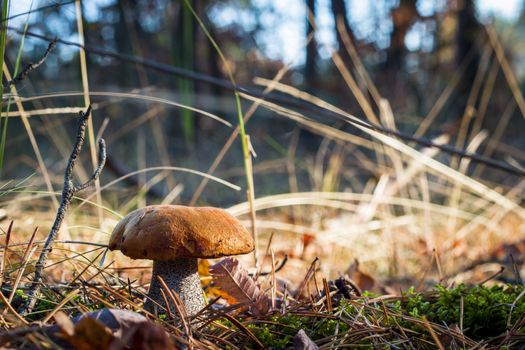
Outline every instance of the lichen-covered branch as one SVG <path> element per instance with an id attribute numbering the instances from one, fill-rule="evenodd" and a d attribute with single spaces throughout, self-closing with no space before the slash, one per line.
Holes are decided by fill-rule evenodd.
<path id="1" fill-rule="evenodd" d="M 99 147 L 98 154 L 99 164 L 89 179 L 83 184 L 74 187 L 73 191 L 75 192 L 75 193 L 83 190 L 92 185 L 99 176 L 105 164 L 106 158 L 106 148 L 104 139 L 100 139 L 98 143 L 98 149 Z"/>
<path id="2" fill-rule="evenodd" d="M 38 62 L 29 64 L 15 77 L 4 85 L 4 90 L 6 90 L 14 84 L 25 79 L 30 73 L 44 63 L 47 58 L 51 52 L 56 46 L 57 42 L 57 39 L 53 39 L 49 44 L 44 54 Z"/>
<path id="3" fill-rule="evenodd" d="M 94 182 L 99 176 L 105 163 L 106 155 L 105 143 L 102 138 L 99 142 L 99 164 L 88 181 L 78 186 L 74 186 L 73 181 L 73 169 L 84 144 L 86 127 L 91 111 L 91 105 L 85 112 L 80 112 L 77 130 L 76 140 L 64 174 L 64 182 L 60 205 L 53 225 L 44 244 L 38 260 L 35 266 L 35 274 L 30 288 L 28 294 L 28 300 L 22 308 L 20 312 L 24 315 L 31 312 L 34 307 L 42 285 L 42 273 L 53 244 L 57 236 L 70 203 L 74 194 L 86 188 Z"/>

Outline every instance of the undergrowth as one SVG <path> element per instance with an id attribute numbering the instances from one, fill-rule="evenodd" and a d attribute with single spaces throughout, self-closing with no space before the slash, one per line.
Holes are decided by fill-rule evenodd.
<path id="1" fill-rule="evenodd" d="M 382 344 L 400 344 L 409 341 L 419 348 L 435 348 L 428 328 L 431 323 L 433 331 L 438 333 L 444 344 L 452 342 L 445 337 L 448 329 L 453 334 L 452 338 L 460 334 L 475 341 L 493 338 L 505 334 L 525 335 L 525 310 L 524 287 L 515 285 L 499 286 L 467 286 L 462 284 L 450 289 L 440 285 L 436 286 L 434 291 L 417 293 L 412 288 L 403 296 L 392 300 L 376 301 L 381 299 L 360 298 L 353 300 L 342 299 L 332 313 L 315 311 L 315 307 L 303 308 L 280 315 L 273 315 L 266 318 L 246 319 L 247 327 L 266 348 L 285 348 L 293 345 L 293 339 L 299 330 L 303 329 L 313 341 L 328 341 L 364 348 L 373 348 L 379 338 L 383 338 Z M 361 335 L 356 337 L 356 329 L 361 329 Z M 251 346 L 256 347 L 252 340 Z M 232 325 L 226 320 L 227 325 Z"/>

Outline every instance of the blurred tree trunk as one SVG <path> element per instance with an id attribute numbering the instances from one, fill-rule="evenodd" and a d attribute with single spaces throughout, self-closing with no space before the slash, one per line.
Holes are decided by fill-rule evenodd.
<path id="1" fill-rule="evenodd" d="M 128 25 L 126 21 L 126 11 L 135 11 L 136 5 L 136 1 L 132 0 L 117 0 L 118 20 L 114 25 L 115 33 L 115 40 L 117 52 L 127 54 L 132 54 L 133 52 L 131 45 L 131 39 L 127 29 Z M 118 72 L 117 77 L 119 85 L 132 84 L 138 84 L 138 81 L 134 80 L 136 76 L 128 74 L 128 66 L 120 63 L 117 67 Z M 128 24 L 134 26 L 136 26 L 134 22 Z"/>
<path id="2" fill-rule="evenodd" d="M 316 68 L 318 55 L 317 48 L 317 44 L 314 35 L 314 31 L 315 15 L 316 11 L 315 6 L 315 0 L 306 0 L 307 14 L 306 18 L 307 30 L 306 34 L 308 42 L 306 48 L 306 61 L 304 69 L 304 73 L 305 83 L 307 90 L 312 90 L 316 83 L 317 77 L 316 78 L 317 66 Z"/>
<path id="3" fill-rule="evenodd" d="M 480 50 L 476 42 L 478 38 L 485 34 L 480 32 L 481 26 L 476 17 L 474 0 L 463 0 L 458 2 L 457 17 L 456 46 L 456 65 L 457 70 L 466 59 L 471 61 L 466 67 L 464 75 L 459 84 L 457 98 L 453 112 L 457 118 L 461 118 L 466 105 L 471 88 L 479 67 L 480 59 Z"/>
<path id="4" fill-rule="evenodd" d="M 195 45 L 194 41 L 196 29 L 196 22 L 192 14 L 190 9 L 186 6 L 184 2 L 181 2 L 176 13 L 177 18 L 172 28 L 172 46 L 173 50 L 172 54 L 172 58 L 174 65 L 189 70 L 194 70 L 195 62 Z M 195 119 L 192 112 L 185 109 L 181 109 L 181 126 L 186 146 L 192 149 L 191 144 L 193 143 L 195 135 Z M 181 103 L 188 105 L 193 105 L 194 85 L 193 81 L 185 78 L 177 78 L 177 92 L 180 96 Z M 188 1 L 192 8 L 196 9 L 196 0 L 190 0 Z"/>
<path id="5" fill-rule="evenodd" d="M 386 69 L 396 73 L 403 67 L 403 65 L 406 53 L 405 38 L 408 31 L 418 17 L 417 6 L 417 0 L 400 0 L 398 7 L 392 9 L 391 14 L 393 28 L 390 37 L 390 45 L 387 50 Z"/>
<path id="6" fill-rule="evenodd" d="M 345 0 L 331 0 L 331 6 L 334 19 L 334 28 L 336 35 L 337 42 L 339 50 L 338 52 L 346 66 L 350 68 L 351 64 L 351 60 L 345 48 L 344 43 L 337 27 L 337 22 L 338 18 L 342 18 L 344 25 L 345 30 L 348 35 L 353 42 L 355 42 L 354 34 L 348 20 L 347 15 Z"/>

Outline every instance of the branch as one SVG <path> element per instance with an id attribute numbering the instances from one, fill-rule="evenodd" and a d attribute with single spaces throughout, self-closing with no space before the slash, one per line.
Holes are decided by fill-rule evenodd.
<path id="1" fill-rule="evenodd" d="M 4 84 L 4 91 L 16 83 L 25 79 L 32 71 L 36 69 L 41 65 L 42 65 L 47 58 L 51 52 L 56 46 L 57 42 L 56 38 L 50 42 L 47 49 L 42 57 L 38 62 L 29 64 L 15 77 L 11 80 Z"/>
<path id="2" fill-rule="evenodd" d="M 81 191 L 85 189 L 94 183 L 99 176 L 105 164 L 106 160 L 106 148 L 104 139 L 100 139 L 98 143 L 98 165 L 97 167 L 91 176 L 89 180 L 88 180 L 83 184 L 74 187 L 74 191 L 75 193 Z"/>
<path id="3" fill-rule="evenodd" d="M 61 202 L 52 227 L 45 242 L 35 267 L 35 274 L 30 288 L 28 292 L 28 299 L 26 303 L 22 308 L 20 313 L 26 315 L 32 311 L 34 307 L 42 285 L 42 273 L 45 266 L 48 255 L 52 251 L 52 246 L 57 236 L 69 205 L 75 193 L 86 188 L 94 182 L 99 176 L 105 163 L 106 155 L 105 142 L 101 138 L 99 142 L 99 164 L 88 181 L 83 184 L 76 186 L 73 185 L 73 169 L 84 144 L 86 127 L 91 110 L 90 105 L 85 112 L 80 112 L 77 130 L 76 140 L 64 174 L 64 184 L 61 198 Z"/>

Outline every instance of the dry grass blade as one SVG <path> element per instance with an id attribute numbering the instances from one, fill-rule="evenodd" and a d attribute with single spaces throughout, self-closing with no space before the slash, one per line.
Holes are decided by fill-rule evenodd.
<path id="1" fill-rule="evenodd" d="M 35 253 L 37 246 L 33 247 L 35 235 L 38 230 L 38 226 L 34 231 L 27 246 L 22 259 L 22 267 L 18 268 L 18 272 L 9 297 L 8 301 L 11 303 L 15 295 L 24 272 L 31 257 Z"/>
<path id="2" fill-rule="evenodd" d="M 25 320 L 25 318 L 20 315 L 11 305 L 8 301 L 6 297 L 0 291 L 0 297 L 1 301 L 5 306 L 7 308 L 5 309 L 10 311 L 22 324 L 26 325 L 30 324 Z"/>
<path id="3" fill-rule="evenodd" d="M 249 329 L 236 319 L 228 314 L 224 314 L 224 317 L 230 321 L 233 324 L 247 335 L 251 340 L 255 342 L 257 348 L 261 349 L 265 349 L 266 348 L 254 334 Z"/>
<path id="4" fill-rule="evenodd" d="M 82 47 L 79 50 L 82 85 L 84 96 L 84 108 L 88 108 L 91 104 L 89 92 L 89 81 L 88 76 L 86 54 L 84 48 L 84 35 L 82 9 L 80 0 L 75 1 L 77 29 L 80 43 Z M 89 143 L 89 147 L 93 170 L 97 168 L 98 164 L 97 153 L 97 148 L 93 123 L 93 118 L 89 118 L 87 123 Z M 97 212 L 100 226 L 102 225 L 104 217 L 103 216 L 103 210 L 101 209 L 102 203 L 102 198 L 100 192 L 98 191 L 100 187 L 100 182 L 97 177 L 94 182 L 95 189 L 97 190 L 96 203 L 100 206 L 97 206 Z"/>
<path id="5" fill-rule="evenodd" d="M 76 296 L 80 293 L 80 289 L 75 289 L 64 298 L 42 321 L 45 324 L 70 301 Z"/>
<path id="6" fill-rule="evenodd" d="M 254 311 L 263 314 L 268 313 L 269 303 L 268 296 L 262 291 L 258 283 L 249 275 L 247 270 L 242 267 L 237 259 L 229 257 L 224 259 L 210 267 L 210 271 L 214 279 L 216 286 L 228 295 L 230 304 L 235 303 L 247 303 L 252 306 Z"/>
<path id="7" fill-rule="evenodd" d="M 206 172 L 209 174 L 213 174 L 219 165 L 229 149 L 233 143 L 237 138 L 240 132 L 240 128 L 241 127 L 237 126 L 232 133 L 221 149 L 211 165 Z M 200 183 L 193 195 L 189 205 L 195 205 L 200 196 L 204 190 L 208 182 L 208 178 L 203 178 Z M 286 66 L 281 69 L 278 72 L 267 88 L 263 92 L 265 95 L 273 90 L 273 84 L 281 80 L 285 74 L 289 70 Z M 258 108 L 259 103 L 255 102 L 250 107 L 244 115 L 244 123 L 247 124 L 250 119 Z"/>
<path id="8" fill-rule="evenodd" d="M 0 285 L 2 285 L 4 276 L 4 269 L 6 265 L 8 252 L 9 244 L 13 225 L 14 221 L 11 221 L 8 227 L 5 238 L 5 242 L 3 252 L 2 258 L 0 262 L 1 263 L 0 268 Z"/>
<path id="9" fill-rule="evenodd" d="M 59 107 L 53 108 L 44 108 L 25 111 L 24 112 L 16 111 L 2 112 L 2 116 L 11 118 L 16 117 L 20 117 L 23 115 L 26 117 L 42 116 L 46 115 L 55 116 L 62 114 L 69 114 L 74 115 L 78 114 L 78 110 L 79 110 L 85 107 Z"/>
<path id="10" fill-rule="evenodd" d="M 185 331 L 186 335 L 191 338 L 191 330 L 188 319 L 188 315 L 183 303 L 181 302 L 180 297 L 176 296 L 175 292 L 169 288 L 161 276 L 157 276 L 162 288 L 167 295 L 171 300 L 175 309 L 178 314 Z M 169 304 L 166 304 L 166 308 L 169 308 Z"/>
<path id="11" fill-rule="evenodd" d="M 439 349 L 440 350 L 445 350 L 445 348 L 439 339 L 436 333 L 429 322 L 426 317 L 423 316 L 423 319 L 424 325 L 427 329 L 431 335 L 435 343 L 435 344 Z"/>
<path id="12" fill-rule="evenodd" d="M 161 166 L 157 167 L 151 167 L 134 171 L 118 178 L 106 184 L 99 189 L 102 191 L 125 179 L 133 176 L 139 174 L 152 171 L 162 171 L 166 170 L 183 172 L 198 175 L 213 181 L 221 184 L 234 190 L 239 191 L 240 187 L 227 181 L 209 174 L 198 171 L 191 169 L 180 167 L 172 167 Z M 95 196 L 96 192 L 91 194 L 84 199 L 78 198 L 84 202 L 89 203 L 88 201 Z M 78 210 L 82 207 L 84 203 L 80 203 L 76 208 L 72 210 L 73 213 Z"/>
<path id="13" fill-rule="evenodd" d="M 134 93 L 115 92 L 97 91 L 90 91 L 89 96 L 111 97 L 126 98 L 160 103 L 189 110 L 217 121 L 231 128 L 233 124 L 218 116 L 200 109 L 166 99 L 152 96 L 142 95 Z M 58 92 L 60 93 L 44 94 L 28 97 L 20 97 L 16 94 L 13 98 L 14 101 L 19 103 L 51 98 L 67 97 L 74 96 L 82 96 L 85 94 L 81 92 Z"/>
<path id="14" fill-rule="evenodd" d="M 300 285 L 295 293 L 295 299 L 299 299 L 303 290 L 306 286 L 312 277 L 316 268 L 317 268 L 317 262 L 320 260 L 316 257 L 312 262 L 305 276 L 301 282 Z"/>
<path id="15" fill-rule="evenodd" d="M 164 289 L 160 289 L 160 292 L 162 297 L 165 304 L 165 305 L 169 305 L 168 298 L 167 300 L 166 293 L 165 294 Z M 171 312 L 171 308 L 167 307 L 166 310 L 166 311 L 168 318 L 172 319 L 173 317 L 172 313 Z M 152 302 L 154 302 L 153 299 Z"/>
<path id="16" fill-rule="evenodd" d="M 323 278 L 323 287 L 325 295 L 326 300 L 327 310 L 330 313 L 334 312 L 333 311 L 331 297 L 330 289 L 327 282 L 326 278 Z"/>
<path id="17" fill-rule="evenodd" d="M 21 114 L 21 119 L 38 162 L 38 165 L 43 176 L 47 188 L 49 192 L 54 192 L 52 184 L 51 179 L 46 166 L 41 152 L 34 133 L 28 118 L 25 114 L 25 109 L 21 101 L 15 98 L 15 102 L 19 111 Z M 8 81 L 12 80 L 9 70 L 7 66 L 4 61 L 2 69 L 5 76 Z M 56 197 L 51 197 L 55 211 L 60 206 Z M 11 91 L 14 96 L 19 96 L 15 85 L 11 85 Z"/>
<path id="18" fill-rule="evenodd" d="M 486 31 L 488 35 L 489 41 L 493 48 L 510 88 L 513 95 L 524 118 L 525 118 L 525 99 L 521 91 L 520 85 L 505 55 L 505 51 L 501 43 L 498 39 L 496 32 L 493 26 L 485 26 Z"/>

